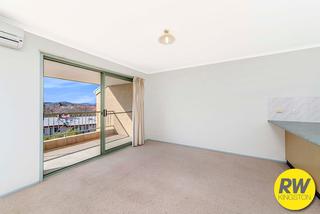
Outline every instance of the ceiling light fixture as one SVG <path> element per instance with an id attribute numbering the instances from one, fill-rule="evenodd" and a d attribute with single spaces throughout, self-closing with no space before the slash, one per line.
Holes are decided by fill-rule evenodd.
<path id="1" fill-rule="evenodd" d="M 170 30 L 165 29 L 163 35 L 162 34 L 159 38 L 159 42 L 162 44 L 166 45 L 171 44 L 175 41 L 175 37 L 168 31 Z"/>

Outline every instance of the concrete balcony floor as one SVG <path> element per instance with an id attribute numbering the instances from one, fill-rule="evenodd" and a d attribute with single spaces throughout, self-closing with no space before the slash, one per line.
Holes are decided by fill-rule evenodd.
<path id="1" fill-rule="evenodd" d="M 86 142 L 64 147 L 46 152 L 44 152 L 44 175 L 67 166 L 73 165 L 74 164 L 96 156 L 100 155 L 100 139 L 90 141 Z M 132 141 L 132 138 L 125 135 L 114 135 L 106 137 L 105 149 L 107 150 L 124 144 Z"/>

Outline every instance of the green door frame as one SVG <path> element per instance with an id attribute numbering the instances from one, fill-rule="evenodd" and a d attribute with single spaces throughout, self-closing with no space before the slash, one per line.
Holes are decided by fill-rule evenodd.
<path id="1" fill-rule="evenodd" d="M 105 152 L 105 144 L 106 142 L 105 137 L 106 139 L 105 126 L 105 89 L 106 84 L 105 77 L 105 73 L 101 73 L 100 76 L 101 80 L 100 78 L 100 154 L 104 154 Z"/>
<path id="2" fill-rule="evenodd" d="M 41 113 L 40 118 L 41 119 L 40 124 L 40 168 L 40 183 L 44 177 L 44 157 L 43 134 L 43 111 L 44 113 L 43 104 L 44 100 L 43 93 L 43 88 L 44 66 L 44 60 L 47 60 L 55 62 L 88 70 L 100 73 L 100 129 L 100 155 L 96 156 L 80 162 L 67 166 L 55 171 L 48 174 L 49 175 L 57 173 L 64 169 L 72 167 L 76 165 L 87 161 L 93 159 L 100 157 L 100 156 L 125 147 L 131 144 L 131 142 L 115 148 L 107 150 L 105 150 L 105 145 L 106 141 L 105 139 L 106 135 L 105 130 L 105 111 L 106 113 L 105 104 L 105 96 L 106 80 L 108 76 L 120 79 L 127 81 L 133 82 L 133 77 L 122 75 L 112 71 L 79 62 L 43 52 L 40 52 L 40 69 L 41 73 L 40 78 L 41 104 L 40 109 Z"/>

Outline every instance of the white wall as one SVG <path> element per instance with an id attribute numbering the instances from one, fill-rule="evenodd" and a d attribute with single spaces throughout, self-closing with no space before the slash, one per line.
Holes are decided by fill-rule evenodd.
<path id="1" fill-rule="evenodd" d="M 167 72 L 151 75 L 146 83 L 146 138 L 151 139 L 234 153 L 284 161 L 284 131 L 268 123 L 268 98 L 286 96 L 290 97 L 301 96 L 320 96 L 320 48 L 301 51 L 218 64 Z"/>
<path id="2" fill-rule="evenodd" d="M 107 61 L 62 45 L 28 33 L 27 32 L 25 40 L 25 45 L 22 50 L 15 50 L 6 48 L 0 46 L 0 93 L 1 101 L 0 110 L 1 114 L 0 133 L 1 138 L 0 143 L 0 196 L 29 185 L 38 182 L 40 177 L 40 141 L 41 90 L 40 51 L 42 51 L 59 56 L 89 64 L 95 66 L 116 71 L 123 74 L 132 75 L 143 76 L 142 74 L 125 67 Z"/>

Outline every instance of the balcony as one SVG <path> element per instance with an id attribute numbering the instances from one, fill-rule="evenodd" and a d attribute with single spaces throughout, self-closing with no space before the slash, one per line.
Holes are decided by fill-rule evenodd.
<path id="1" fill-rule="evenodd" d="M 47 174 L 56 170 L 99 155 L 100 153 L 100 137 L 101 133 L 100 126 L 100 111 L 95 112 L 75 112 L 55 113 L 45 114 L 43 122 L 44 148 L 44 173 Z M 114 148 L 127 143 L 132 140 L 130 135 L 126 126 L 131 126 L 131 118 L 131 111 L 121 112 L 108 111 L 105 120 L 105 146 L 106 150 Z"/>

